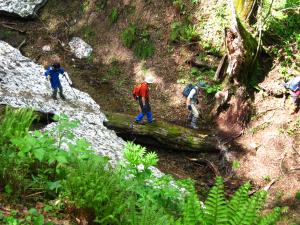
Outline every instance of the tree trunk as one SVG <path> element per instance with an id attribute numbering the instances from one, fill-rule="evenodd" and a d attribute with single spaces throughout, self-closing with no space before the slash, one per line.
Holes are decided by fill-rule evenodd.
<path id="1" fill-rule="evenodd" d="M 136 139 L 139 143 L 157 146 L 174 149 L 182 151 L 192 151 L 207 152 L 218 151 L 218 147 L 217 144 L 218 142 L 216 137 L 207 133 L 197 131 L 158 120 L 156 120 L 151 124 L 137 124 L 133 122 L 133 116 L 119 113 L 105 112 L 105 114 L 107 117 L 108 121 L 104 122 L 105 126 L 113 130 L 121 137 L 125 139 Z"/>

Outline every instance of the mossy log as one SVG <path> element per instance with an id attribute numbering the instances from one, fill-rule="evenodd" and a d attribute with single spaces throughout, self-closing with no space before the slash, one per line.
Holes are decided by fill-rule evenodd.
<path id="1" fill-rule="evenodd" d="M 169 148 L 179 150 L 206 152 L 218 151 L 217 146 L 217 138 L 212 135 L 169 123 L 161 120 L 156 120 L 151 124 L 139 124 L 133 123 L 134 117 L 130 115 L 118 113 L 105 112 L 107 117 L 108 121 L 104 122 L 105 126 L 115 131 L 121 137 L 125 139 L 136 139 L 139 143 L 157 146 L 167 149 Z"/>

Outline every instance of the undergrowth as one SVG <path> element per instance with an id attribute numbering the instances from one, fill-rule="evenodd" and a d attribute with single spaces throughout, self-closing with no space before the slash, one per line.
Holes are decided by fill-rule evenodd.
<path id="1" fill-rule="evenodd" d="M 199 224 L 203 225 L 232 224 L 275 224 L 280 215 L 280 209 L 276 208 L 270 213 L 263 216 L 259 215 L 266 197 L 266 192 L 256 192 L 253 196 L 249 197 L 248 193 L 250 189 L 249 183 L 244 184 L 230 199 L 225 199 L 223 180 L 217 176 L 215 186 L 210 190 L 204 204 L 200 201 L 191 180 L 174 180 L 170 175 L 156 175 L 152 167 L 156 165 L 158 158 L 155 153 L 147 152 L 145 148 L 130 142 L 126 146 L 124 150 L 124 159 L 114 167 L 109 163 L 109 159 L 95 154 L 90 148 L 89 143 L 82 139 L 76 140 L 71 130 L 77 125 L 79 121 L 71 121 L 64 115 L 56 116 L 57 126 L 51 130 L 30 132 L 28 131 L 34 116 L 32 110 L 14 110 L 7 108 L 5 115 L 1 120 L 0 147 L 0 189 L 8 199 L 20 202 L 23 197 L 35 194 L 37 189 L 43 195 L 39 198 L 35 196 L 32 201 L 46 201 L 50 199 L 63 205 L 60 209 L 69 208 L 88 210 L 93 216 L 93 222 L 99 224 L 136 224 L 140 225 L 159 224 L 182 225 Z M 0 223 L 13 224 L 27 224 L 37 220 L 34 224 L 50 224 L 52 223 L 35 209 L 30 209 L 31 217 L 26 218 L 12 213 L 8 215 L 0 215 Z M 63 150 L 61 146 L 67 147 L 68 151 Z"/>
<path id="2" fill-rule="evenodd" d="M 128 48 L 129 48 L 133 49 L 135 56 L 136 56 L 141 59 L 151 58 L 154 54 L 155 50 L 154 44 L 150 37 L 150 35 L 147 29 L 145 28 L 139 28 L 135 25 L 132 24 L 128 26 L 122 31 L 121 37 L 123 44 Z"/>

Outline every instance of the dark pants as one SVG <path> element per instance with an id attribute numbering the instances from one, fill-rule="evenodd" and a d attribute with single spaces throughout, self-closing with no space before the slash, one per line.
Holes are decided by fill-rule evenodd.
<path id="1" fill-rule="evenodd" d="M 55 100 L 57 97 L 57 93 L 59 89 L 59 94 L 61 98 L 65 98 L 65 96 L 63 94 L 63 89 L 61 85 L 57 86 L 59 87 L 53 88 L 52 96 Z"/>
<path id="2" fill-rule="evenodd" d="M 138 97 L 139 107 L 140 105 L 141 111 L 137 116 L 136 118 L 136 122 L 141 122 L 144 116 L 145 116 L 146 114 L 148 123 L 151 123 L 152 121 L 152 116 L 151 107 L 149 102 L 150 101 L 146 99 L 145 104 L 145 105 L 143 108 L 142 97 Z"/>

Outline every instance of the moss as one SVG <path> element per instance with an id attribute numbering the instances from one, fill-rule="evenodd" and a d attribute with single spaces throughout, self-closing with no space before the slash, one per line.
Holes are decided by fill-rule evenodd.
<path id="1" fill-rule="evenodd" d="M 237 13 L 239 17 L 243 19 L 244 20 L 246 19 L 252 8 L 252 6 L 254 2 L 253 0 L 234 0 L 234 5 Z"/>

